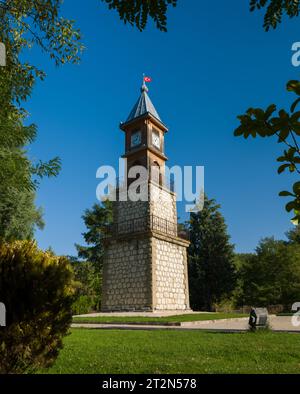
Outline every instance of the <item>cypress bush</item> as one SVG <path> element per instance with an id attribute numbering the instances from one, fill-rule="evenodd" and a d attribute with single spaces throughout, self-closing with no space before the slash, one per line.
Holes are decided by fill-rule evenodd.
<path id="1" fill-rule="evenodd" d="M 64 257 L 58 257 L 49 252 L 40 251 L 34 241 L 17 241 L 13 243 L 0 243 L 0 301 L 6 305 L 6 327 L 0 327 L 0 373 L 20 373 L 31 372 L 37 368 L 48 367 L 54 362 L 62 346 L 62 339 L 67 333 L 72 320 L 71 308 L 73 303 L 74 289 L 73 272 L 68 260 Z"/>

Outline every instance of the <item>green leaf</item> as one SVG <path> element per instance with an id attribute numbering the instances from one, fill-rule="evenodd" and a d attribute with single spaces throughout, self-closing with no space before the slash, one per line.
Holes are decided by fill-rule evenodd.
<path id="1" fill-rule="evenodd" d="M 238 127 L 236 130 L 235 128 L 234 135 L 235 136 L 239 136 L 243 135 L 244 132 L 242 126 Z"/>
<path id="2" fill-rule="evenodd" d="M 299 103 L 300 102 L 300 98 L 298 98 L 292 105 L 290 109 L 292 113 L 293 111 L 294 113 L 294 111 L 296 107 Z"/>
<path id="3" fill-rule="evenodd" d="M 265 116 L 266 120 L 276 111 L 276 106 L 275 104 L 271 104 L 266 110 L 265 112 Z"/>
<path id="4" fill-rule="evenodd" d="M 286 191 L 283 191 L 279 193 L 279 196 L 284 197 L 288 196 L 292 196 L 295 197 L 295 195 L 290 192 Z"/>
<path id="5" fill-rule="evenodd" d="M 279 162 L 283 162 L 286 161 L 286 157 L 285 156 L 281 156 L 277 158 L 278 163 Z"/>
<path id="6" fill-rule="evenodd" d="M 300 95 L 300 82 L 297 80 L 290 80 L 287 84 L 287 90 L 295 93 L 298 95 Z"/>
<path id="7" fill-rule="evenodd" d="M 290 166 L 289 164 L 285 164 L 281 165 L 278 169 L 278 174 L 280 174 L 285 171 L 286 168 Z"/>
<path id="8" fill-rule="evenodd" d="M 290 201 L 290 202 L 286 204 L 286 211 L 288 212 L 292 211 L 295 207 L 295 201 Z"/>
<path id="9" fill-rule="evenodd" d="M 289 135 L 290 131 L 288 127 L 286 127 L 282 129 L 279 134 L 279 142 L 283 142 Z"/>
<path id="10" fill-rule="evenodd" d="M 293 190 L 296 195 L 300 195 L 300 182 L 296 182 L 295 184 L 294 182 L 293 189 Z"/>
<path id="11" fill-rule="evenodd" d="M 289 166 L 289 170 L 291 173 L 295 172 L 296 168 L 297 167 L 293 164 L 290 164 Z"/>

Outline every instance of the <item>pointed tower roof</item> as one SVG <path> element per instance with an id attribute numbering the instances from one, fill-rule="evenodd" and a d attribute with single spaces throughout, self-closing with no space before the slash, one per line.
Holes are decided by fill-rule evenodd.
<path id="1" fill-rule="evenodd" d="M 143 80 L 143 84 L 141 90 L 141 94 L 138 100 L 129 115 L 126 121 L 126 124 L 134 119 L 146 114 L 149 114 L 153 116 L 161 122 L 162 122 L 159 115 L 154 106 L 148 95 L 148 89 L 145 83 Z"/>

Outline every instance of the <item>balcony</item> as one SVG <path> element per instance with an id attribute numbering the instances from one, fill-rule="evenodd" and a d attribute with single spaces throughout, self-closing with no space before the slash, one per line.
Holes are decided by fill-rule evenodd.
<path id="1" fill-rule="evenodd" d="M 114 224 L 110 226 L 105 233 L 103 237 L 108 238 L 114 236 L 124 236 L 128 234 L 136 234 L 149 231 L 154 231 L 174 237 L 181 238 L 185 240 L 189 240 L 189 233 L 187 229 L 183 228 L 183 226 L 178 224 L 154 215 L 152 215 Z"/>

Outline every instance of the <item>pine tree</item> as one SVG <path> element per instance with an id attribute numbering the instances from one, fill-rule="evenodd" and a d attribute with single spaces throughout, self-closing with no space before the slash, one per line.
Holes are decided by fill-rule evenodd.
<path id="1" fill-rule="evenodd" d="M 103 256 L 104 250 L 103 239 L 104 235 L 107 231 L 112 222 L 112 202 L 107 200 L 100 204 L 95 204 L 91 209 L 87 209 L 82 217 L 84 221 L 87 228 L 87 231 L 82 234 L 87 245 L 87 246 L 74 245 L 76 246 L 79 258 L 83 259 L 92 263 L 101 271 L 103 262 Z"/>
<path id="2" fill-rule="evenodd" d="M 112 202 L 108 200 L 100 204 L 94 204 L 92 208 L 85 211 L 82 217 L 86 226 L 87 230 L 82 234 L 86 243 L 86 246 L 75 244 L 79 257 L 70 257 L 75 274 L 76 280 L 81 283 L 77 294 L 78 298 L 72 309 L 77 313 L 88 313 L 92 311 L 100 310 L 101 300 L 102 274 L 104 251 L 104 238 L 107 234 L 112 223 Z"/>
<path id="3" fill-rule="evenodd" d="M 189 248 L 189 275 L 190 297 L 191 307 L 196 310 L 213 310 L 213 304 L 219 302 L 225 297 L 229 296 L 235 285 L 234 258 L 234 247 L 229 241 L 230 237 L 227 233 L 227 227 L 224 219 L 219 210 L 220 206 L 216 204 L 215 200 L 209 200 L 206 195 L 204 198 L 204 209 L 196 213 L 191 213 L 189 225 L 191 236 L 191 244 Z"/>

